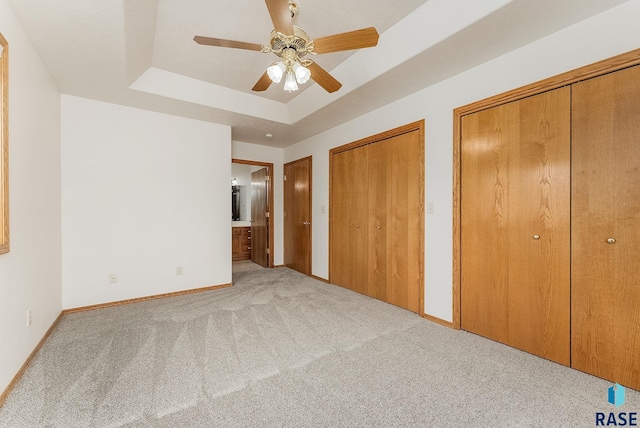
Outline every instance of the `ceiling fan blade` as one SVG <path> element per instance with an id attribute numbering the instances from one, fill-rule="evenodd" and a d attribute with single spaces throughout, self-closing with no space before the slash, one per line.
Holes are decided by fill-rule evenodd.
<path id="1" fill-rule="evenodd" d="M 364 48 L 376 46 L 378 42 L 379 36 L 376 29 L 372 27 L 362 29 L 319 38 L 314 40 L 314 44 L 315 52 L 320 54 Z"/>
<path id="2" fill-rule="evenodd" d="M 289 0 L 265 0 L 269 12 L 276 31 L 288 35 L 294 35 L 291 12 L 289 8 Z"/>
<path id="3" fill-rule="evenodd" d="M 272 82 L 268 75 L 266 71 L 265 72 L 260 78 L 251 90 L 259 92 L 261 91 L 265 91 L 269 87 Z"/>
<path id="4" fill-rule="evenodd" d="M 195 36 L 194 41 L 199 44 L 204 45 L 217 46 L 221 47 L 243 49 L 247 50 L 260 51 L 262 50 L 262 45 L 251 43 L 242 42 L 223 39 L 214 38 L 199 36 Z"/>
<path id="5" fill-rule="evenodd" d="M 342 84 L 338 81 L 325 70 L 314 62 L 313 62 L 306 67 L 311 71 L 311 79 L 312 79 L 328 92 L 332 93 L 336 91 L 341 88 Z"/>

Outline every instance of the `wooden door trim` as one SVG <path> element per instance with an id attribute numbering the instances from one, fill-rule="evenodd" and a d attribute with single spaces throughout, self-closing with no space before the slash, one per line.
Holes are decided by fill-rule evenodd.
<path id="1" fill-rule="evenodd" d="M 258 161 L 247 160 L 232 158 L 232 163 L 243 164 L 256 166 L 273 167 L 273 163 L 264 162 Z"/>
<path id="2" fill-rule="evenodd" d="M 420 173 L 422 178 L 419 183 L 420 203 L 420 215 L 419 228 L 418 232 L 420 237 L 419 244 L 419 315 L 424 316 L 424 263 L 425 245 L 424 240 L 425 218 L 424 214 L 425 182 L 425 120 L 423 119 L 408 124 L 343 145 L 334 148 L 329 150 L 329 254 L 328 258 L 329 266 L 329 283 L 333 283 L 331 276 L 332 266 L 333 241 L 331 237 L 333 226 L 333 210 L 331 209 L 333 202 L 333 156 L 340 153 L 360 147 L 378 142 L 412 132 L 419 131 L 420 149 Z"/>
<path id="3" fill-rule="evenodd" d="M 273 180 L 274 176 L 274 170 L 273 163 L 240 159 L 232 158 L 232 163 L 268 167 L 268 172 L 267 176 L 269 177 L 268 192 L 269 218 L 268 222 L 269 226 L 268 246 L 269 254 L 269 262 L 268 264 L 270 268 L 274 268 L 274 196 L 273 192 L 274 188 Z"/>
<path id="4" fill-rule="evenodd" d="M 6 40 L 0 32 L 0 254 L 8 253 L 10 249 L 9 216 L 9 111 L 9 79 L 9 48 Z"/>
<path id="5" fill-rule="evenodd" d="M 307 160 L 308 159 L 311 163 L 312 161 L 313 156 L 308 156 L 296 160 L 285 163 L 283 166 L 284 167 L 297 163 L 301 161 Z"/>
<path id="6" fill-rule="evenodd" d="M 353 149 L 366 145 L 371 144 L 412 132 L 419 131 L 423 142 L 424 140 L 424 129 L 425 119 L 414 122 L 380 133 L 340 146 L 330 149 L 330 160 L 332 155 Z"/>
<path id="7" fill-rule="evenodd" d="M 314 277 L 313 272 L 313 261 L 312 257 L 313 253 L 312 247 L 313 235 L 312 230 L 313 224 L 313 213 L 312 190 L 313 182 L 312 178 L 313 164 L 313 155 L 305 157 L 292 161 L 288 162 L 283 165 L 283 174 L 287 166 L 297 163 L 302 161 L 309 160 L 309 220 L 311 228 L 309 238 L 309 261 L 310 259 L 309 273 L 311 277 Z M 283 250 L 283 258 L 286 264 L 286 258 Z M 286 237 L 284 239 L 285 244 L 287 242 Z M 286 234 L 286 227 L 284 227 L 284 231 Z M 284 202 L 284 194 L 283 196 L 283 204 Z M 286 213 L 286 206 L 284 210 Z"/>
<path id="8" fill-rule="evenodd" d="M 454 109 L 453 116 L 453 276 L 452 293 L 453 315 L 453 328 L 460 329 L 461 319 L 461 207 L 461 151 L 462 133 L 461 122 L 463 116 L 501 105 L 579 82 L 640 64 L 640 48 L 632 51 L 619 55 L 588 65 L 518 88 Z"/>

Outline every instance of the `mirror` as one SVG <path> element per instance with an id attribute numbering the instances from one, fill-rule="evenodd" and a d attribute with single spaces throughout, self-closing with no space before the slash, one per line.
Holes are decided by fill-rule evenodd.
<path id="1" fill-rule="evenodd" d="M 251 202 L 250 197 L 250 187 L 242 185 L 232 185 L 232 221 L 251 221 L 251 211 L 250 206 Z"/>
<path id="2" fill-rule="evenodd" d="M 231 192 L 232 190 L 232 221 L 235 222 L 251 222 L 251 179 L 252 165 L 232 163 Z"/>

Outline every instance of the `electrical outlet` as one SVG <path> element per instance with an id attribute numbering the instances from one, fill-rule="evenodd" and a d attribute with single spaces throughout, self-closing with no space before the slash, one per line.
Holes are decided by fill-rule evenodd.
<path id="1" fill-rule="evenodd" d="M 30 327 L 32 322 L 32 318 L 31 309 L 29 309 L 31 308 L 27 309 L 27 327 Z"/>
<path id="2" fill-rule="evenodd" d="M 109 283 L 117 283 L 118 279 L 117 278 L 117 274 L 109 274 Z"/>
<path id="3" fill-rule="evenodd" d="M 177 266 L 176 269 L 176 275 L 183 275 L 183 267 L 181 266 Z"/>

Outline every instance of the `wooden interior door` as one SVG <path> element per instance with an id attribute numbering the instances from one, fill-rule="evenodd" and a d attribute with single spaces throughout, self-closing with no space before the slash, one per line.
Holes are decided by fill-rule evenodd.
<path id="1" fill-rule="evenodd" d="M 508 272 L 508 344 L 517 348 L 568 366 L 570 362 L 570 203 L 571 89 L 566 87 L 511 103 L 509 151 L 508 200 L 509 209 L 507 258 Z M 494 307 L 487 307 L 488 312 L 493 312 Z"/>
<path id="2" fill-rule="evenodd" d="M 269 221 L 268 217 L 269 209 L 268 203 L 269 199 L 268 190 L 268 168 L 262 168 L 251 173 L 251 260 L 256 263 L 264 267 L 269 267 L 268 241 L 269 237 Z"/>
<path id="3" fill-rule="evenodd" d="M 414 131 L 386 139 L 367 146 L 369 161 L 369 268 L 368 295 L 417 313 L 420 305 L 420 272 L 423 236 L 420 232 L 423 221 L 423 170 L 424 160 L 422 156 L 420 132 Z"/>
<path id="4" fill-rule="evenodd" d="M 507 105 L 503 105 L 462 117 L 461 176 L 461 328 L 466 330 L 506 344 L 508 337 L 508 278 L 507 263 L 508 185 L 508 166 L 510 131 L 513 110 Z"/>
<path id="5" fill-rule="evenodd" d="M 369 220 L 369 195 L 368 191 L 369 173 L 368 157 L 366 147 L 361 147 L 337 153 L 332 155 L 331 172 L 331 191 L 332 195 L 330 209 L 331 223 L 330 282 L 363 294 L 368 294 Z"/>
<path id="6" fill-rule="evenodd" d="M 307 275 L 311 275 L 311 208 L 312 162 L 311 157 L 307 157 L 284 165 L 285 184 L 284 206 L 285 216 L 285 266 L 289 267 Z"/>
<path id="7" fill-rule="evenodd" d="M 640 65 L 588 80 L 573 85 L 572 126 L 573 137 L 572 148 L 572 331 L 572 367 L 635 389 L 640 389 L 640 124 Z"/>

